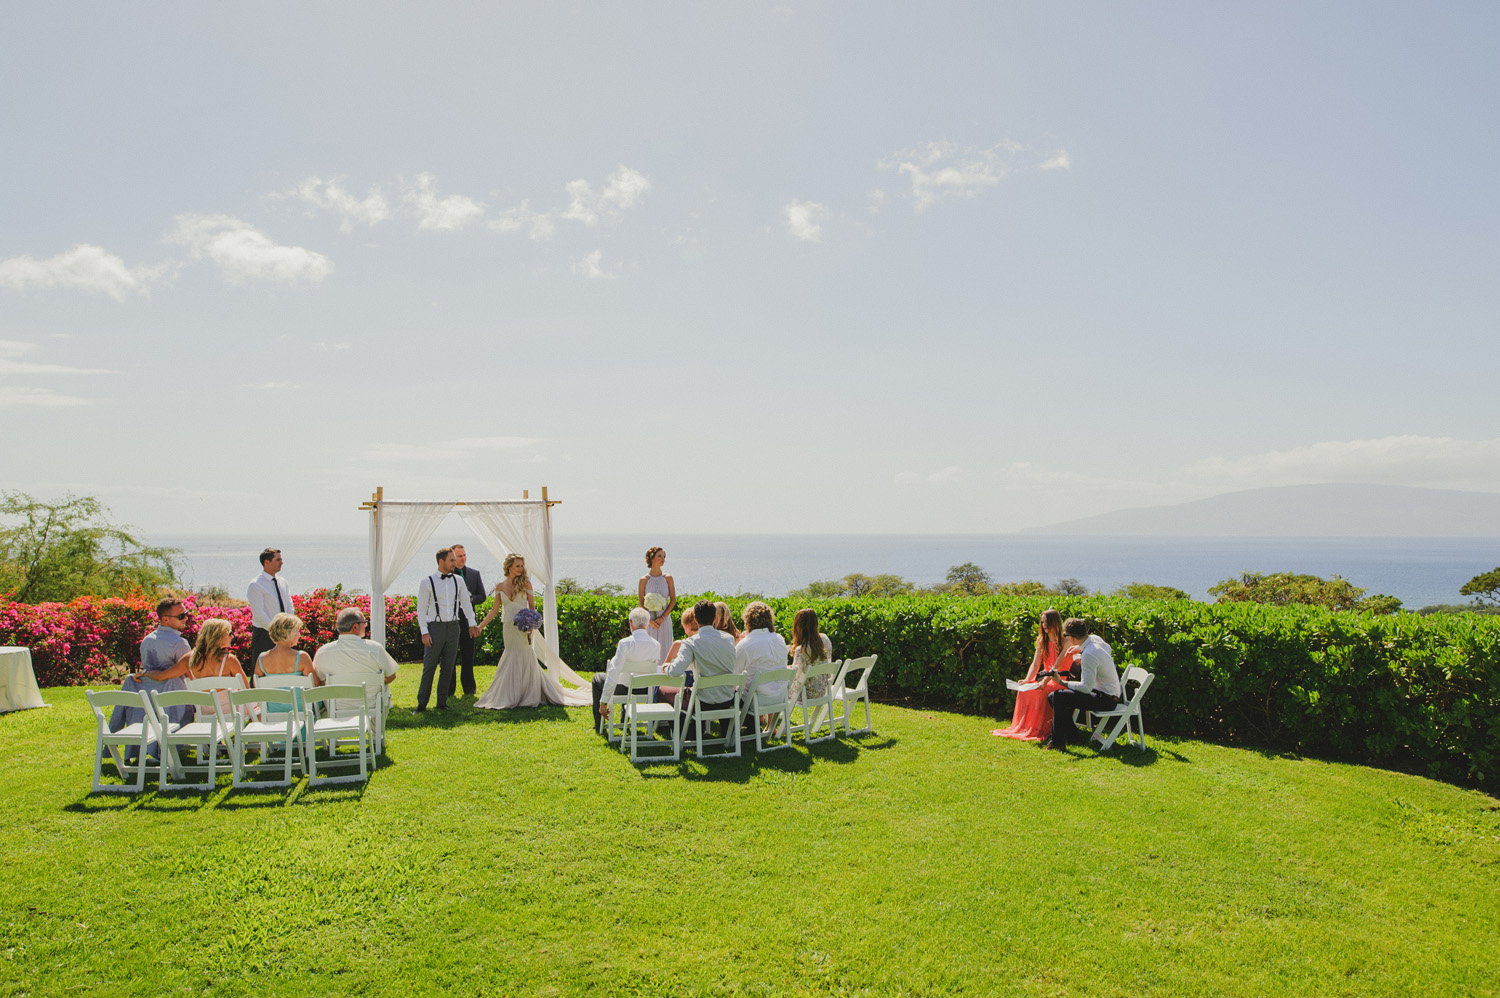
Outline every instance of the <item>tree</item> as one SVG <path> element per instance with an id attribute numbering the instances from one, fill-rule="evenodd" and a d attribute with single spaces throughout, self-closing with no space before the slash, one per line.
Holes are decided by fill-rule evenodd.
<path id="1" fill-rule="evenodd" d="M 1111 595 L 1133 599 L 1148 599 L 1181 600 L 1190 599 L 1189 594 L 1183 590 L 1172 587 L 1140 582 L 1132 582 L 1114 589 Z"/>
<path id="2" fill-rule="evenodd" d="M 1083 596 L 1088 594 L 1088 588 L 1075 578 L 1060 579 L 1057 585 L 1056 590 L 1058 594 L 1068 596 Z"/>
<path id="3" fill-rule="evenodd" d="M 1463 585 L 1460 590 L 1461 595 L 1475 597 L 1475 605 L 1482 606 L 1486 605 L 1495 606 L 1500 606 L 1500 566 L 1493 570 L 1476 576 Z"/>
<path id="4" fill-rule="evenodd" d="M 790 599 L 819 599 L 857 597 L 883 598 L 911 594 L 914 589 L 912 583 L 896 575 L 888 574 L 870 576 L 859 573 L 852 573 L 837 581 L 829 580 L 810 582 L 807 587 L 787 593 Z"/>
<path id="5" fill-rule="evenodd" d="M 1217 597 L 1217 602 L 1252 602 L 1273 605 L 1314 605 L 1336 610 L 1364 610 L 1384 614 L 1394 613 L 1401 608 L 1400 599 L 1383 595 L 1364 598 L 1365 590 L 1336 575 L 1329 579 L 1285 572 L 1269 574 L 1246 572 L 1237 579 L 1226 579 L 1209 589 L 1209 593 Z"/>
<path id="6" fill-rule="evenodd" d="M 949 568 L 944 579 L 950 592 L 972 595 L 985 595 L 991 593 L 992 581 L 989 573 L 976 564 L 971 562 Z"/>
<path id="7" fill-rule="evenodd" d="M 620 596 L 624 595 L 624 587 L 616 583 L 606 583 L 591 587 L 586 586 L 578 581 L 575 577 L 561 577 L 554 586 L 555 593 L 560 596 L 583 595 Z"/>
<path id="8" fill-rule="evenodd" d="M 0 591 L 17 602 L 64 601 L 87 595 L 123 595 L 134 592 L 155 593 L 159 588 L 178 585 L 180 550 L 144 545 L 125 528 L 109 523 L 107 508 L 94 498 L 69 496 L 51 504 L 17 491 L 0 492 Z"/>

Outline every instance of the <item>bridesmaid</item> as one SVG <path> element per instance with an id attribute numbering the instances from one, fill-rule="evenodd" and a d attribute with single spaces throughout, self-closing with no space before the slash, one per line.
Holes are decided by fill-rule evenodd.
<path id="1" fill-rule="evenodd" d="M 992 735 L 1030 741 L 1045 741 L 1050 737 L 1053 717 L 1046 695 L 1064 687 L 1054 679 L 1049 679 L 1041 688 L 1018 692 L 1011 727 L 991 730 Z M 1041 616 L 1034 657 L 1025 682 L 1034 682 L 1039 673 L 1055 667 L 1060 671 L 1070 669 L 1077 654 L 1075 649 L 1066 657 L 1060 657 L 1062 619 L 1057 610 L 1048 608 Z"/>
<path id="2" fill-rule="evenodd" d="M 673 643 L 672 613 L 676 605 L 675 586 L 672 576 L 662 573 L 666 555 L 664 549 L 654 545 L 646 553 L 645 557 L 649 572 L 640 579 L 638 593 L 638 605 L 648 610 L 652 617 L 647 633 L 656 640 L 660 647 L 660 662 L 665 662 Z M 666 602 L 660 610 L 652 611 L 646 604 L 646 597 L 653 593 L 660 595 Z"/>

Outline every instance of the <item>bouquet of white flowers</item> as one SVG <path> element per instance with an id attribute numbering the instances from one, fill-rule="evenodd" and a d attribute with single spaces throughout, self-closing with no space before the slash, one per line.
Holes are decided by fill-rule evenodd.
<path id="1" fill-rule="evenodd" d="M 654 615 L 659 614 L 664 610 L 667 604 L 667 599 L 659 593 L 653 592 L 647 594 L 644 598 L 644 607 Z"/>

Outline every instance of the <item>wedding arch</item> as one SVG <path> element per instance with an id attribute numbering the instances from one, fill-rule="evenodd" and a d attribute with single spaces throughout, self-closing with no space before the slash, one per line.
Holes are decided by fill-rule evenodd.
<path id="1" fill-rule="evenodd" d="M 456 511 L 484 546 L 501 563 L 510 552 L 523 556 L 530 576 L 546 593 L 543 609 L 544 639 L 536 648 L 539 658 L 550 668 L 556 669 L 559 678 L 586 689 L 588 684 L 561 660 L 559 651 L 550 509 L 562 501 L 550 499 L 544 486 L 541 500 L 529 500 L 529 489 L 520 501 L 479 501 L 401 502 L 384 499 L 382 486 L 359 509 L 370 511 L 369 554 L 371 605 L 371 640 L 385 646 L 385 592 L 408 564 L 418 555 L 450 512 Z"/>

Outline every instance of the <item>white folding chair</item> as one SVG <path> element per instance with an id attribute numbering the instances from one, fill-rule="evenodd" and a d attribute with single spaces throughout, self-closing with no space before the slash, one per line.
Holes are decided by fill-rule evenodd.
<path id="1" fill-rule="evenodd" d="M 831 714 L 831 722 L 843 722 L 845 734 L 864 733 L 871 731 L 869 680 L 878 656 L 872 655 L 867 657 L 847 659 L 832 686 L 832 701 L 841 709 L 838 715 Z M 865 727 L 853 732 L 851 722 L 854 705 L 862 702 L 865 706 Z M 849 676 L 856 671 L 862 671 L 857 684 L 849 687 Z"/>
<path id="2" fill-rule="evenodd" d="M 219 747 L 229 742 L 229 722 L 219 713 L 216 695 L 212 691 L 155 691 L 149 697 L 154 707 L 160 740 L 158 786 L 160 791 L 189 789 L 213 790 L 217 782 Z M 168 712 L 171 707 L 186 705 L 195 707 L 195 720 L 172 728 Z M 179 750 L 189 746 L 195 750 L 195 765 L 190 766 L 183 762 Z M 187 773 L 205 773 L 204 782 L 187 782 L 183 779 Z M 172 784 L 169 773 L 180 781 Z"/>
<path id="3" fill-rule="evenodd" d="M 369 771 L 374 768 L 375 748 L 375 728 L 370 719 L 364 685 L 349 684 L 325 686 L 302 694 L 306 713 L 303 734 L 309 786 L 331 783 L 360 782 L 367 780 Z M 359 773 L 340 776 L 318 776 L 317 746 L 320 741 L 327 742 L 329 758 L 322 765 L 345 765 L 357 763 Z M 357 714 L 348 714 L 332 709 L 332 703 L 336 698 L 359 704 Z M 356 743 L 357 758 L 340 757 L 337 751 L 339 744 Z M 329 717 L 318 718 L 316 707 L 324 702 L 330 704 Z"/>
<path id="4" fill-rule="evenodd" d="M 676 761 L 680 758 L 681 744 L 678 708 L 672 703 L 650 703 L 654 688 L 664 685 L 673 685 L 678 681 L 657 672 L 629 676 L 629 693 L 625 705 L 625 735 L 622 741 L 622 750 L 627 742 L 631 761 Z M 667 724 L 672 732 L 667 747 L 670 753 L 665 755 L 641 755 L 641 746 L 653 747 L 657 744 L 654 738 L 657 726 Z M 642 727 L 646 728 L 645 739 L 640 736 Z"/>
<path id="5" fill-rule="evenodd" d="M 383 752 L 387 717 L 390 700 L 389 691 L 384 675 L 365 671 L 330 674 L 326 679 L 328 685 L 360 685 L 365 692 L 364 709 L 374 735 L 374 751 L 376 755 Z M 359 715 L 359 710 L 353 699 L 323 700 L 325 713 L 331 718 L 349 718 Z"/>
<path id="6" fill-rule="evenodd" d="M 246 708 L 254 709 L 266 704 L 296 705 L 294 691 L 287 689 L 258 688 L 230 692 L 233 727 L 231 753 L 234 788 L 291 786 L 293 761 L 300 754 L 301 771 L 306 771 L 305 752 L 300 742 L 302 718 L 295 710 L 273 713 L 261 713 L 261 719 L 250 719 Z M 246 779 L 245 771 L 283 770 L 281 781 Z M 260 755 L 256 764 L 249 763 L 246 757 L 251 743 L 260 745 Z M 271 760 L 271 747 L 278 744 L 283 748 L 283 758 L 280 763 Z"/>
<path id="7" fill-rule="evenodd" d="M 111 793 L 139 793 L 145 789 L 148 749 L 151 743 L 158 740 L 154 713 L 144 691 L 131 692 L 86 690 L 86 697 L 96 717 L 97 732 L 92 791 Z M 128 724 L 116 732 L 109 731 L 109 719 L 105 711 L 118 707 L 143 709 L 143 721 Z M 120 779 L 136 778 L 135 784 L 106 784 L 102 782 L 102 766 L 106 751 L 110 754 Z M 127 763 L 122 747 L 135 747 L 137 751 L 135 763 Z"/>
<path id="8" fill-rule="evenodd" d="M 693 739 L 698 758 L 740 757 L 742 748 L 741 729 L 742 707 L 741 696 L 744 677 L 738 674 L 732 673 L 695 680 L 694 687 L 688 688 L 687 727 L 682 740 Z M 704 753 L 703 724 L 724 721 L 728 730 L 722 739 L 710 738 L 709 744 L 720 743 L 723 747 L 722 752 Z M 732 688 L 732 697 L 725 703 L 706 703 L 701 698 L 701 691 L 720 688 Z M 727 748 L 732 742 L 733 752 Z"/>
<path id="9" fill-rule="evenodd" d="M 743 710 L 754 725 L 757 752 L 766 751 L 787 747 L 791 744 L 790 719 L 790 707 L 787 697 L 790 681 L 795 677 L 795 670 L 785 668 L 767 670 L 756 673 L 750 678 L 750 685 Z M 771 692 L 765 688 L 777 684 L 783 684 L 779 692 Z M 779 744 L 766 745 L 767 740 L 773 740 L 779 736 L 783 738 Z M 763 723 L 763 717 L 768 719 Z"/>
<path id="10" fill-rule="evenodd" d="M 1090 738 L 1100 740 L 1099 752 L 1108 751 L 1123 732 L 1127 745 L 1136 743 L 1132 741 L 1131 720 L 1136 722 L 1135 736 L 1138 740 L 1137 747 L 1144 750 L 1145 746 L 1141 700 L 1154 679 L 1153 674 L 1138 666 L 1129 666 L 1121 679 L 1121 687 L 1127 697 L 1113 710 L 1092 712 L 1097 724 Z M 1138 684 L 1132 694 L 1129 686 L 1133 682 Z M 1117 722 L 1105 733 L 1111 721 Z"/>
<path id="11" fill-rule="evenodd" d="M 812 744 L 834 738 L 836 734 L 833 712 L 834 688 L 837 677 L 843 666 L 841 661 L 818 662 L 808 667 L 804 675 L 804 682 L 794 702 L 789 701 L 790 710 L 794 711 L 800 708 L 802 712 L 802 731 L 805 744 Z M 822 696 L 808 697 L 806 692 L 811 680 L 818 677 L 827 677 L 823 692 Z M 825 723 L 829 733 L 815 738 L 814 733 L 820 730 Z M 789 712 L 788 723 L 791 728 L 799 727 L 791 721 Z"/>

